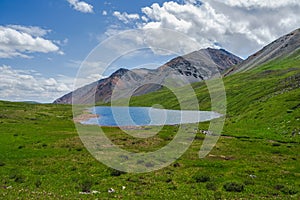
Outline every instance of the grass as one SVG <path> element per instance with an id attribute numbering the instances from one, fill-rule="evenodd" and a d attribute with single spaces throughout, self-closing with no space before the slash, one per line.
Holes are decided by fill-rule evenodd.
<path id="1" fill-rule="evenodd" d="M 256 70 L 229 76 L 224 79 L 227 96 L 227 116 L 224 130 L 218 142 L 208 156 L 202 159 L 198 159 L 198 152 L 205 136 L 199 132 L 190 132 L 196 135 L 194 142 L 181 158 L 171 165 L 163 169 L 149 173 L 136 174 L 124 173 L 109 168 L 95 160 L 87 151 L 79 138 L 72 120 L 72 113 L 71 106 L 65 105 L 53 105 L 16 103 L 0 101 L 0 199 L 154 199 L 300 199 L 300 164 L 299 160 L 300 142 L 299 128 L 300 112 L 299 100 L 300 96 L 299 81 L 300 68 L 299 59 L 285 60 L 285 66 L 276 66 L 272 63 Z M 146 139 L 132 137 L 125 134 L 119 128 L 111 127 L 104 128 L 106 133 L 114 143 L 132 152 L 146 152 L 155 150 L 167 144 L 173 137 L 179 126 L 164 126 L 157 135 Z M 133 106 L 151 106 L 155 104 L 161 104 L 164 108 L 179 109 L 179 105 L 174 95 L 167 88 L 156 92 L 139 97 L 133 97 L 130 102 Z M 210 99 L 207 89 L 203 83 L 197 83 L 193 85 L 197 95 L 200 108 L 205 111 L 210 109 Z M 160 127 L 145 127 L 140 130 L 132 130 L 138 133 L 152 133 L 157 131 Z M 206 130 L 208 123 L 201 123 L 198 128 Z M 80 192 L 90 192 L 99 191 L 94 194 L 80 194 Z M 184 93 L 185 88 L 178 88 L 179 92 Z M 115 189 L 114 193 L 107 192 L 111 188 Z M 189 100 L 187 96 L 184 103 L 189 104 Z M 96 128 L 91 125 L 90 129 Z M 294 67 L 284 67 L 290 65 Z"/>

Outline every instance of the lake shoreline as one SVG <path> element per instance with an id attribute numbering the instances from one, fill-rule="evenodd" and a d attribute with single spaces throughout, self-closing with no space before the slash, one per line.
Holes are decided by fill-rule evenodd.
<path id="1" fill-rule="evenodd" d="M 118 124 L 114 120 L 114 114 L 111 109 L 111 107 L 103 107 L 99 106 L 92 109 L 93 108 L 83 110 L 82 113 L 73 119 L 74 123 L 79 123 L 83 125 L 96 125 L 102 127 L 114 127 L 124 129 L 143 129 L 143 127 L 154 126 L 158 126 L 171 125 L 175 126 L 181 124 L 190 124 L 208 121 L 221 117 L 222 115 L 218 113 L 210 111 L 188 111 L 175 110 L 155 109 L 148 107 L 130 107 L 132 115 L 128 117 L 133 117 L 132 120 L 137 123 L 135 124 L 127 120 L 128 112 L 125 112 L 124 107 L 116 107 L 117 111 L 119 111 L 118 117 L 122 116 L 125 119 Z M 152 120 L 149 117 L 150 108 L 157 112 L 155 118 L 156 122 L 152 124 Z M 160 117 L 168 111 L 171 120 L 167 121 L 167 119 L 163 118 L 159 121 Z M 182 119 L 181 115 L 184 111 L 185 115 L 185 119 Z M 134 121 L 143 119 L 144 116 L 146 122 L 142 121 Z M 104 112 L 97 110 L 95 108 L 103 110 Z M 157 123 L 161 121 L 163 122 L 163 124 Z M 103 119 L 101 116 L 103 114 Z M 207 117 L 204 116 L 207 115 Z"/>
<path id="2" fill-rule="evenodd" d="M 73 118 L 73 121 L 76 123 L 85 124 L 82 122 L 84 122 L 90 119 L 95 118 L 99 118 L 100 116 L 99 114 L 95 114 L 93 113 L 88 109 L 86 110 L 81 114 Z"/>

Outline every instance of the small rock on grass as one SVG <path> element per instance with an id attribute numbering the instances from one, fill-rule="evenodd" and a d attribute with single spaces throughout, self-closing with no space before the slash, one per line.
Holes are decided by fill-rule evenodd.
<path id="1" fill-rule="evenodd" d="M 112 188 L 110 188 L 109 190 L 108 188 L 108 193 L 114 193 L 116 191 Z"/>

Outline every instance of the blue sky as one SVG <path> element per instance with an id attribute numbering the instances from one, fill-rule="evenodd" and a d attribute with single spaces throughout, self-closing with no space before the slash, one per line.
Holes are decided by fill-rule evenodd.
<path id="1" fill-rule="evenodd" d="M 224 48 L 241 57 L 245 58 L 280 36 L 300 27 L 300 5 L 299 1 L 289 0 L 268 1 L 260 0 L 208 0 L 204 1 L 192 0 L 169 1 L 155 0 L 138 0 L 134 1 L 114 0 L 101 1 L 97 0 L 49 0 L 45 1 L 37 0 L 0 0 L 0 99 L 14 101 L 21 101 L 30 100 L 44 102 L 50 102 L 73 89 L 73 83 L 81 63 L 86 57 L 98 44 L 123 31 L 135 28 L 145 29 L 149 28 L 153 29 L 166 28 L 182 33 L 198 42 L 201 48 L 211 47 Z M 130 68 L 150 63 L 152 67 L 158 66 L 176 55 L 170 54 L 166 55 L 155 52 L 145 51 L 129 57 L 114 63 L 118 67 L 125 67 Z M 86 82 L 91 82 L 109 74 L 94 73 L 86 77 Z M 166 38 L 162 37 L 157 41 L 171 44 L 177 41 L 176 36 Z"/>

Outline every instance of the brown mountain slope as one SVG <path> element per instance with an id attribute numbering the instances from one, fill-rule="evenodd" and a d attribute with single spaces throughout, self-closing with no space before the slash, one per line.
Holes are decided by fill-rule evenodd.
<path id="1" fill-rule="evenodd" d="M 288 56 L 294 53 L 300 49 L 300 29 L 298 29 L 290 33 L 279 38 L 263 48 L 259 51 L 250 56 L 244 61 L 238 65 L 232 68 L 226 75 L 239 72 L 247 71 L 252 69 L 263 64 L 279 58 L 283 58 Z"/>
<path id="2" fill-rule="evenodd" d="M 196 82 L 212 78 L 214 76 L 218 73 L 222 73 L 224 72 L 233 65 L 239 64 L 242 60 L 238 57 L 222 49 L 213 49 L 209 48 L 193 52 L 189 54 L 175 58 L 155 70 L 143 69 L 136 69 L 130 70 L 121 68 L 115 72 L 109 77 L 87 85 L 61 97 L 54 101 L 54 103 L 68 104 L 72 104 L 72 96 L 73 98 L 73 103 L 78 104 L 92 104 L 95 102 L 109 102 L 114 91 L 114 99 L 124 98 L 133 95 L 139 95 L 144 94 L 158 90 L 163 86 L 172 82 L 174 87 L 182 86 L 189 83 Z"/>

